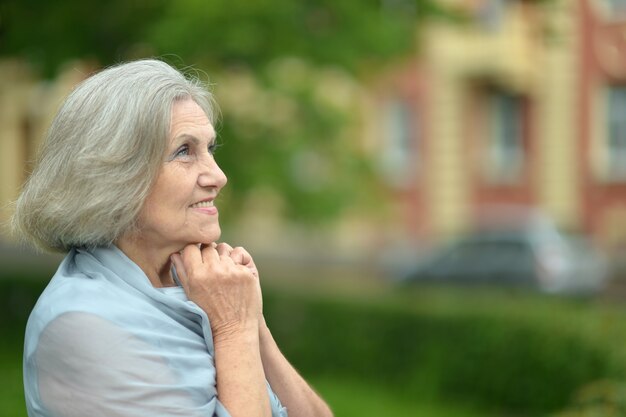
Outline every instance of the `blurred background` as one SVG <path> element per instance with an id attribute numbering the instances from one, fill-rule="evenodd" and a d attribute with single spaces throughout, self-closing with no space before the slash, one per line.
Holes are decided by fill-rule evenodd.
<path id="1" fill-rule="evenodd" d="M 266 317 L 287 357 L 327 400 L 338 417 L 386 415 L 444 417 L 505 416 L 626 416 L 626 304 L 626 0 L 178 0 L 90 1 L 3 0 L 0 4 L 0 221 L 4 226 L 54 113 L 71 88 L 95 71 L 118 62 L 145 57 L 160 58 L 209 82 L 220 106 L 218 161 L 230 179 L 219 200 L 224 241 L 249 248 L 261 269 Z M 36 253 L 22 246 L 3 227 L 0 231 L 0 416 L 25 416 L 21 374 L 21 348 L 26 317 L 63 255 Z"/>

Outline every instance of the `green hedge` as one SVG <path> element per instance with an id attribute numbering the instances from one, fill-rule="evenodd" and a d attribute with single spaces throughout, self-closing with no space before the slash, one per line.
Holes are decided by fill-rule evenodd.
<path id="1" fill-rule="evenodd" d="M 425 302 L 435 297 L 436 293 L 416 294 L 387 294 L 383 300 L 368 300 L 271 289 L 264 289 L 264 307 L 267 320 L 278 342 L 285 354 L 303 374 L 322 377 L 345 376 L 384 385 L 397 392 L 416 398 L 437 398 L 447 401 L 469 402 L 486 409 L 529 414 L 542 414 L 566 408 L 576 392 L 591 383 L 605 379 L 621 380 L 624 372 L 614 353 L 620 347 L 606 343 L 613 335 L 604 326 L 586 326 L 578 321 L 584 316 L 597 315 L 593 307 L 579 309 L 582 313 L 570 314 L 567 308 L 551 302 L 549 308 L 542 312 L 533 297 L 518 297 L 514 311 L 509 309 L 510 302 L 497 294 L 477 301 L 470 292 L 443 302 Z M 28 279 L 7 281 L 0 279 L 0 325 L 4 336 L 2 344 L 20 348 L 26 318 L 44 284 Z M 612 327 L 618 327 L 623 315 L 612 318 Z M 604 332 L 598 337 L 598 327 Z"/>
<path id="2" fill-rule="evenodd" d="M 564 408 L 581 386 L 616 373 L 612 366 L 612 357 L 605 345 L 592 337 L 586 337 L 550 317 L 515 315 L 493 308 L 477 312 L 473 308 L 456 305 L 453 309 L 419 310 L 377 303 L 372 304 L 319 298 L 285 293 L 266 293 L 264 308 L 274 334 L 286 355 L 305 374 L 347 374 L 382 383 L 415 397 L 433 395 L 441 399 L 473 402 L 490 409 L 501 409 L 524 413 L 545 413 Z"/>
<path id="3" fill-rule="evenodd" d="M 25 326 L 26 321 L 31 310 L 45 285 L 41 280 L 36 280 L 29 276 L 12 276 L 10 280 L 0 275 L 0 328 L 3 334 L 2 343 L 13 345 L 22 343 Z"/>

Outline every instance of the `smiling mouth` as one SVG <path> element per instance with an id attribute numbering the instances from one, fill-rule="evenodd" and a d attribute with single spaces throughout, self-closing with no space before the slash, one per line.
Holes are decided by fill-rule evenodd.
<path id="1" fill-rule="evenodd" d="M 193 208 L 203 208 L 214 207 L 214 204 L 212 200 L 210 201 L 204 201 L 192 204 L 190 207 Z"/>

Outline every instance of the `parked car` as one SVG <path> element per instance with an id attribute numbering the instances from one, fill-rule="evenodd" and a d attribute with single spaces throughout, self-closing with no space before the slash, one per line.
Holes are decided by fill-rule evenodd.
<path id="1" fill-rule="evenodd" d="M 419 264 L 405 277 L 404 281 L 414 283 L 447 283 L 469 285 L 499 285 L 532 288 L 548 293 L 576 293 L 585 294 L 597 292 L 603 288 L 608 276 L 607 260 L 582 237 L 569 237 L 557 231 L 548 221 L 534 221 L 521 225 L 509 224 L 505 227 L 480 228 L 443 247 Z"/>

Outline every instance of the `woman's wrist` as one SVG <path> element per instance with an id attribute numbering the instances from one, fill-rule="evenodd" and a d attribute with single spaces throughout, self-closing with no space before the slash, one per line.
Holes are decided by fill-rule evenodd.
<path id="1" fill-rule="evenodd" d="M 231 323 L 220 326 L 213 330 L 213 339 L 215 344 L 226 345 L 236 343 L 236 344 L 243 343 L 254 343 L 258 344 L 259 336 L 258 330 L 259 326 L 258 320 L 250 320 L 243 323 Z"/>
<path id="2" fill-rule="evenodd" d="M 262 342 L 272 340 L 272 337 L 271 332 L 267 324 L 263 315 L 262 314 L 259 320 L 258 332 L 259 334 L 261 344 Z"/>

